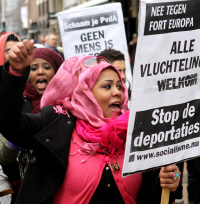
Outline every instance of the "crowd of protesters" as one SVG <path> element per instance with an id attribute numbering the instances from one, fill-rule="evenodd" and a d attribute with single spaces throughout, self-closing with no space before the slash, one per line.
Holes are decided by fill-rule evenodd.
<path id="1" fill-rule="evenodd" d="M 117 50 L 112 49 L 104 50 L 97 56 L 75 56 L 64 60 L 64 53 L 57 48 L 57 36 L 51 33 L 46 36 L 41 36 L 40 45 L 34 44 L 34 40 L 22 40 L 13 32 L 0 37 L 0 114 L 0 167 L 0 191 L 11 187 L 15 193 L 2 197 L 5 201 L 0 198 L 0 202 L 5 204 L 14 203 L 20 204 L 25 203 L 33 204 L 37 203 L 48 204 L 52 203 L 56 204 L 73 203 L 108 204 L 135 203 L 139 204 L 150 203 L 160 204 L 162 188 L 169 188 L 171 192 L 168 203 L 172 203 L 181 196 L 182 186 L 180 181 L 181 175 L 178 165 L 174 164 L 141 173 L 134 174 L 124 178 L 122 176 L 122 170 L 129 114 L 128 105 L 131 95 L 130 84 L 127 80 L 124 54 Z"/>

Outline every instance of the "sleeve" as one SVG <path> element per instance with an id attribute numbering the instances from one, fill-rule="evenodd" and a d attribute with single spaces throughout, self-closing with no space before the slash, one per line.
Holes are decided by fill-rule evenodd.
<path id="1" fill-rule="evenodd" d="M 0 164 L 7 165 L 15 161 L 19 153 L 20 152 L 16 151 L 10 147 L 7 143 L 7 140 L 0 134 L 1 135 L 0 137 L 4 139 L 1 140 L 3 140 L 0 148 Z"/>
<path id="2" fill-rule="evenodd" d="M 23 151 L 24 149 L 17 146 L 6 140 L 6 145 L 12 149 L 16 151 Z"/>
<path id="3" fill-rule="evenodd" d="M 3 67 L 1 71 L 1 75 L 0 82 L 1 83 L 0 90 L 0 133 L 9 141 L 17 146 L 27 149 L 33 149 L 37 146 L 37 142 L 33 139 L 33 135 L 35 135 L 41 130 L 42 118 L 42 113 L 34 114 L 26 114 L 22 112 L 23 102 L 23 92 L 25 89 L 27 81 L 29 74 L 29 66 L 23 74 L 19 76 L 13 75 L 9 72 L 9 62 L 6 62 Z"/>
<path id="4" fill-rule="evenodd" d="M 36 150 L 37 149 L 43 149 L 44 144 L 41 144 L 40 138 L 37 137 L 45 131 L 49 130 L 49 126 L 58 118 L 60 118 L 53 108 L 53 106 L 46 106 L 41 109 L 40 113 L 35 114 L 22 112 L 23 104 L 23 92 L 24 92 L 29 74 L 30 67 L 28 67 L 24 73 L 20 76 L 12 75 L 9 71 L 9 64 L 8 62 L 4 64 L 1 75 L 0 82 L 1 83 L 0 90 L 0 133 L 9 141 L 19 147 L 26 149 Z"/>

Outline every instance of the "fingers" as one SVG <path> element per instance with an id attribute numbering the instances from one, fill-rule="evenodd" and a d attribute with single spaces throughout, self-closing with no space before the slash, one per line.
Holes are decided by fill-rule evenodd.
<path id="1" fill-rule="evenodd" d="M 179 185 L 180 184 L 175 183 L 173 184 L 160 184 L 161 188 L 167 188 L 171 191 L 169 192 L 173 192 L 176 191 Z"/>
<path id="2" fill-rule="evenodd" d="M 27 53 L 30 55 L 35 53 L 33 53 L 34 49 L 34 41 L 32 38 L 29 42 L 29 40 L 24 40 L 23 43 L 27 51 Z"/>
<path id="3" fill-rule="evenodd" d="M 162 179 L 161 177 L 160 182 L 160 186 L 163 188 L 169 188 L 171 192 L 177 191 L 175 190 L 178 188 L 180 180 L 180 176 L 179 178 L 176 179 L 178 180 L 168 179 Z"/>
<path id="4" fill-rule="evenodd" d="M 160 180 L 160 186 L 163 188 L 169 188 L 172 192 L 176 190 L 179 185 L 181 172 L 180 172 L 178 168 L 174 163 L 173 165 L 165 166 L 167 167 L 162 167 L 159 174 Z M 173 175 L 175 171 L 176 172 L 180 175 L 176 178 L 175 180 Z"/>
<path id="5" fill-rule="evenodd" d="M 176 171 L 179 175 L 180 178 L 181 173 L 176 165 L 169 165 L 171 166 L 162 167 L 160 171 L 160 176 L 159 174 L 160 178 L 161 178 L 161 177 L 166 179 L 169 178 L 173 178 L 174 171 L 175 173 Z"/>
<path id="6" fill-rule="evenodd" d="M 9 60 L 11 67 L 12 71 L 17 74 L 22 74 L 25 70 L 31 63 L 33 59 L 34 55 L 34 40 L 25 40 L 21 42 L 19 42 L 11 48 L 12 49 L 8 52 Z"/>
<path id="7" fill-rule="evenodd" d="M 23 40 L 22 42 L 26 51 L 26 56 L 31 53 L 31 48 L 30 41 L 28 40 Z"/>
<path id="8" fill-rule="evenodd" d="M 28 42 L 30 42 L 31 50 L 29 53 L 33 58 L 34 56 L 34 40 L 32 39 Z"/>
<path id="9" fill-rule="evenodd" d="M 161 168 L 165 171 L 163 172 L 173 172 L 179 170 L 177 165 L 173 164 L 171 165 L 169 165 Z"/>
<path id="10" fill-rule="evenodd" d="M 27 55 L 28 54 L 27 51 L 22 42 L 20 42 L 18 43 L 12 47 L 8 54 L 9 55 L 9 59 L 15 60 L 16 62 L 20 62 L 25 60 L 25 58 Z"/>
<path id="11" fill-rule="evenodd" d="M 26 58 L 29 54 L 33 56 L 34 54 L 34 40 L 25 40 L 21 42 L 18 42 L 17 44 L 13 46 L 9 52 L 9 58 L 16 61 L 16 62 L 20 62 L 25 61 Z"/>

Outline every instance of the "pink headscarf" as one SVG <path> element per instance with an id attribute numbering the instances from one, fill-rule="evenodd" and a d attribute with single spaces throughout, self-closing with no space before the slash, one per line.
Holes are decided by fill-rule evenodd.
<path id="1" fill-rule="evenodd" d="M 82 65 L 83 61 L 89 57 L 87 56 L 76 56 L 68 59 L 63 63 L 54 77 L 53 77 L 43 95 L 41 101 L 41 108 L 46 105 L 51 105 L 56 106 L 58 114 L 66 114 L 68 110 L 75 116 L 80 119 L 88 122 L 93 126 L 97 128 L 101 127 L 103 124 L 107 123 L 111 120 L 103 117 L 103 112 L 101 108 L 97 102 L 92 92 L 91 91 L 96 82 L 96 81 L 102 70 L 108 67 L 112 67 L 118 74 L 121 81 L 121 76 L 117 69 L 112 65 L 108 63 L 103 61 L 98 65 L 94 67 L 88 68 Z M 127 89 L 122 81 L 122 90 L 124 94 L 124 103 L 122 104 L 121 111 L 123 114 L 126 110 L 128 100 Z"/>
<path id="2" fill-rule="evenodd" d="M 56 74 L 50 82 L 42 97 L 41 102 L 41 108 L 46 105 L 51 105 L 55 106 L 55 109 L 58 114 L 68 114 L 69 110 L 73 115 L 77 117 L 76 128 L 79 135 L 85 140 L 90 143 L 100 143 L 102 148 L 107 152 L 109 151 L 112 155 L 115 151 L 124 145 L 126 134 L 127 127 L 128 123 L 129 111 L 126 112 L 126 110 L 128 99 L 128 94 L 127 89 L 122 81 L 121 76 L 118 70 L 112 65 L 108 63 L 103 61 L 99 64 L 93 67 L 89 68 L 85 67 L 82 63 L 86 59 L 94 56 L 76 56 L 68 59 L 63 63 Z M 91 91 L 97 80 L 102 70 L 108 67 L 112 67 L 117 73 L 122 83 L 122 90 L 124 94 L 124 103 L 122 104 L 121 111 L 122 115 L 117 118 L 104 118 L 102 110 L 94 96 Z"/>
<path id="3" fill-rule="evenodd" d="M 5 63 L 4 56 L 4 49 L 6 41 L 9 35 L 10 36 L 12 34 L 13 34 L 17 37 L 20 42 L 21 40 L 18 35 L 12 32 L 11 32 L 9 33 L 8 33 L 4 35 L 3 34 L 0 38 L 0 65 L 3 65 Z"/>

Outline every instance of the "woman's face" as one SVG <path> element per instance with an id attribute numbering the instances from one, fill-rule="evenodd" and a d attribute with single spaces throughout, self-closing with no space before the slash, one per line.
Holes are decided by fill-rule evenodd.
<path id="1" fill-rule="evenodd" d="M 111 118 L 114 112 L 116 112 L 115 118 L 119 116 L 121 111 L 121 107 L 124 101 L 124 95 L 122 91 L 122 87 L 120 79 L 118 75 L 114 70 L 110 68 L 107 68 L 102 71 L 97 80 L 92 90 L 92 92 L 98 103 L 102 109 L 104 117 L 107 118 Z"/>
<path id="2" fill-rule="evenodd" d="M 30 71 L 29 78 L 30 82 L 35 88 L 38 92 L 38 93 L 43 94 L 46 88 L 50 81 L 53 77 L 55 75 L 55 71 L 52 65 L 47 61 L 41 58 L 35 58 L 32 62 L 30 66 Z"/>

